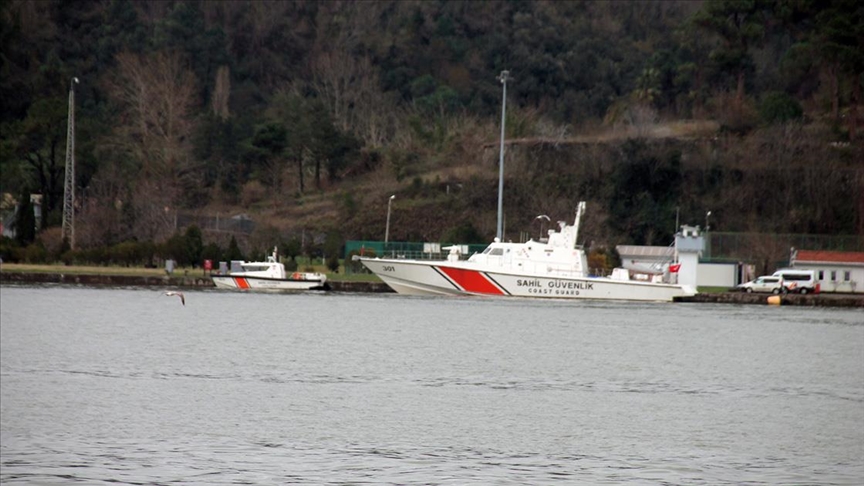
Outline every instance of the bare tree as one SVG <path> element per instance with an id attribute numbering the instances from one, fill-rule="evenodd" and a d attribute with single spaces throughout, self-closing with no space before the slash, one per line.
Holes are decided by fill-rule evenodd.
<path id="1" fill-rule="evenodd" d="M 127 185 L 126 178 L 117 164 L 106 164 L 101 167 L 79 199 L 81 205 L 77 215 L 79 227 L 77 234 L 77 242 L 83 247 L 113 244 L 130 237 L 123 223 L 123 199 Z"/>
<path id="2" fill-rule="evenodd" d="M 353 132 L 370 146 L 380 146 L 392 139 L 401 115 L 392 96 L 381 91 L 378 69 L 372 65 L 368 57 L 357 58 L 344 51 L 329 51 L 320 54 L 312 60 L 312 86 L 324 101 L 340 130 Z"/>
<path id="3" fill-rule="evenodd" d="M 176 230 L 176 220 L 177 210 L 173 203 L 177 196 L 177 190 L 166 191 L 166 188 L 154 180 L 145 180 L 136 184 L 133 190 L 131 201 L 132 207 L 130 211 L 133 216 L 132 234 L 142 240 L 147 241 L 163 241 L 172 235 Z"/>
<path id="4" fill-rule="evenodd" d="M 176 208 L 183 179 L 192 177 L 191 135 L 194 127 L 195 81 L 194 76 L 179 54 L 160 52 L 149 56 L 126 53 L 117 55 L 118 73 L 108 81 L 108 91 L 121 108 L 120 117 L 109 139 L 108 146 L 112 156 L 119 160 L 130 159 L 136 164 L 138 169 L 134 198 L 137 227 L 145 238 L 163 234 L 172 218 L 165 216 Z"/>
<path id="5" fill-rule="evenodd" d="M 392 139 L 402 116 L 394 97 L 382 91 L 379 70 L 370 60 L 368 55 L 362 54 L 369 46 L 361 47 L 361 39 L 377 38 L 373 33 L 380 29 L 381 10 L 389 7 L 382 2 L 349 2 L 335 1 L 322 4 L 316 19 L 316 40 L 310 59 L 311 85 L 323 100 L 340 130 L 344 132 L 352 132 L 369 146 L 380 146 Z M 340 21 L 347 18 L 351 21 Z"/>
<path id="6" fill-rule="evenodd" d="M 122 53 L 117 56 L 118 76 L 111 82 L 109 93 L 121 104 L 124 122 L 117 126 L 118 142 L 132 153 L 139 156 L 145 175 L 175 179 L 189 157 L 189 140 L 193 126 L 192 118 L 195 99 L 195 82 L 193 73 L 185 66 L 179 55 L 161 52 L 150 56 Z"/>

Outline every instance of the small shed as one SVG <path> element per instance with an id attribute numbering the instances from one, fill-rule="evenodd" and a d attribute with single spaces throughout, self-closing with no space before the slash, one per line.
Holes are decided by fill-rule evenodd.
<path id="1" fill-rule="evenodd" d="M 648 273 L 663 273 L 675 259 L 675 250 L 674 246 L 648 246 L 626 245 L 617 245 L 616 249 L 621 259 L 623 268 L 634 271 Z"/>
<path id="2" fill-rule="evenodd" d="M 791 252 L 790 263 L 791 268 L 806 270 L 814 270 L 822 292 L 860 293 L 864 293 L 864 252 L 817 251 L 809 250 L 799 250 L 793 248 Z"/>

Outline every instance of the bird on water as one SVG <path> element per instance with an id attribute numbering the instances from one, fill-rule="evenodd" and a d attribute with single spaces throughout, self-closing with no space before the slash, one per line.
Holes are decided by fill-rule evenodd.
<path id="1" fill-rule="evenodd" d="M 180 299 L 182 304 L 185 306 L 185 297 L 183 293 L 179 292 L 172 291 L 169 291 L 165 292 L 166 297 L 167 296 L 178 296 Z"/>

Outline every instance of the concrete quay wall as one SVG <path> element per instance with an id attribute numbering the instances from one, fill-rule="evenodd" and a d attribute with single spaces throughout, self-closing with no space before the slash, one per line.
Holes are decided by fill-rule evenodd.
<path id="1" fill-rule="evenodd" d="M 93 286 L 132 287 L 139 286 L 194 288 L 214 288 L 212 281 L 209 277 L 199 276 L 138 276 L 79 274 L 0 272 L 0 282 L 31 284 L 48 283 Z M 823 294 L 812 295 L 791 294 L 779 297 L 781 305 L 824 307 L 864 307 L 864 295 L 840 294 Z M 769 294 L 735 292 L 722 292 L 720 293 L 703 293 L 690 297 L 675 298 L 674 302 L 687 303 L 717 303 L 769 305 Z M 366 282 L 332 281 L 327 283 L 330 291 L 339 292 L 368 293 L 393 293 L 392 289 L 382 282 Z"/>
<path id="2" fill-rule="evenodd" d="M 780 305 L 823 307 L 864 307 L 864 295 L 842 294 L 789 294 L 785 296 L 774 296 L 770 294 L 738 292 L 723 292 L 721 293 L 704 293 L 689 297 L 675 297 L 674 302 L 703 303 L 754 304 L 761 305 L 769 305 L 769 298 L 779 299 Z"/>

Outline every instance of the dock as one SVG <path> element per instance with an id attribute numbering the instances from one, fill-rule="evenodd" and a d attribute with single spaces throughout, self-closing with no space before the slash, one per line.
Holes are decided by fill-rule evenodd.
<path id="1" fill-rule="evenodd" d="M 819 307 L 864 307 L 864 295 L 824 293 L 816 294 L 788 294 L 784 296 L 776 296 L 771 294 L 738 292 L 719 292 L 717 293 L 701 293 L 693 296 L 683 297 L 675 297 L 673 302 L 686 303 L 712 303 L 769 305 L 769 298 L 773 297 L 780 302 L 780 305 Z"/>

